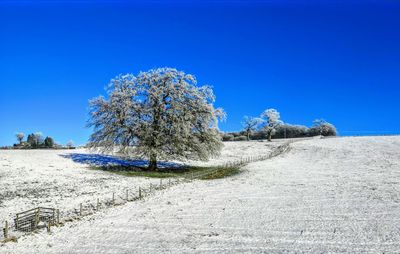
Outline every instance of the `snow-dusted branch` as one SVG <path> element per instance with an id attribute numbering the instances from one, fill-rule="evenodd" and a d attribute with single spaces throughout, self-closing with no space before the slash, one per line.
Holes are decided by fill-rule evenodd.
<path id="1" fill-rule="evenodd" d="M 140 73 L 137 77 L 131 74 L 120 75 L 110 81 L 108 88 L 108 98 L 98 97 L 90 101 L 90 119 L 88 124 L 94 131 L 90 139 L 90 146 L 107 150 L 118 147 L 129 154 L 150 159 L 149 169 L 154 170 L 157 166 L 157 159 L 185 159 L 189 158 L 206 160 L 211 156 L 218 154 L 222 146 L 218 130 L 218 120 L 223 120 L 226 116 L 225 112 L 220 108 L 215 109 L 213 105 L 215 97 L 210 86 L 197 87 L 197 82 L 194 76 L 171 68 L 160 68 Z"/>
<path id="2" fill-rule="evenodd" d="M 264 128 L 268 134 L 268 141 L 271 141 L 272 137 L 272 136 L 276 130 L 277 127 L 283 123 L 280 119 L 280 113 L 275 109 L 271 108 L 266 110 L 261 114 L 262 119 L 263 118 L 265 118 L 265 120 L 266 124 Z"/>

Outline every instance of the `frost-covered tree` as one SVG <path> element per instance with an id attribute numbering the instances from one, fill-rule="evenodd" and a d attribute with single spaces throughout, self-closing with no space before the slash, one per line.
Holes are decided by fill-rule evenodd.
<path id="1" fill-rule="evenodd" d="M 88 126 L 93 127 L 94 131 L 90 138 L 89 146 L 93 148 L 99 148 L 104 151 L 111 150 L 117 147 L 129 155 L 149 159 L 148 170 L 157 170 L 157 160 L 164 159 L 197 159 L 204 160 L 219 153 L 222 146 L 221 138 L 218 131 L 218 119 L 223 119 L 225 115 L 224 111 L 220 108 L 215 109 L 213 105 L 215 99 L 212 89 L 208 86 L 197 86 L 197 82 L 194 76 L 171 68 L 159 68 L 140 73 L 136 76 L 130 74 L 118 76 L 109 83 L 108 98 L 98 97 L 90 101 L 90 118 Z"/>
<path id="2" fill-rule="evenodd" d="M 247 140 L 248 142 L 250 139 L 250 134 L 258 128 L 263 121 L 264 120 L 260 118 L 244 116 L 244 119 L 242 123 L 243 130 L 246 134 Z"/>
<path id="3" fill-rule="evenodd" d="M 54 142 L 53 138 L 49 137 L 46 137 L 44 141 L 44 145 L 49 148 L 55 147 L 54 146 Z"/>
<path id="4" fill-rule="evenodd" d="M 67 148 L 71 149 L 72 147 L 73 149 L 74 144 L 75 143 L 71 140 L 69 140 L 66 144 Z"/>
<path id="5" fill-rule="evenodd" d="M 44 142 L 44 138 L 42 132 L 37 132 L 33 134 L 36 140 L 37 144 L 37 146 L 39 146 L 43 144 Z"/>
<path id="6" fill-rule="evenodd" d="M 272 137 L 272 136 L 276 130 L 276 129 L 282 122 L 280 119 L 280 113 L 275 109 L 271 108 L 266 110 L 261 114 L 261 117 L 265 119 L 266 124 L 264 127 L 264 128 L 267 133 L 268 137 L 268 141 L 271 141 Z"/>
<path id="7" fill-rule="evenodd" d="M 234 136 L 230 133 L 224 133 L 220 136 L 222 136 L 222 140 L 225 141 L 232 141 L 234 140 Z"/>
<path id="8" fill-rule="evenodd" d="M 38 140 L 35 134 L 33 133 L 31 134 L 29 134 L 27 138 L 27 142 L 30 144 L 31 148 L 37 148 L 38 146 Z"/>
<path id="9" fill-rule="evenodd" d="M 306 137 L 308 134 L 308 129 L 306 126 L 298 125 L 293 125 L 286 123 L 285 124 L 279 125 L 276 129 L 276 131 L 274 137 L 277 138 L 291 138 Z"/>
<path id="10" fill-rule="evenodd" d="M 19 143 L 21 144 L 25 136 L 25 134 L 21 132 L 20 133 L 16 133 L 16 137 Z"/>
<path id="11" fill-rule="evenodd" d="M 315 136 L 319 135 L 324 136 L 335 136 L 337 135 L 337 131 L 335 126 L 332 124 L 322 119 L 317 119 L 312 122 L 314 123 L 313 126 L 308 131 L 310 136 Z"/>

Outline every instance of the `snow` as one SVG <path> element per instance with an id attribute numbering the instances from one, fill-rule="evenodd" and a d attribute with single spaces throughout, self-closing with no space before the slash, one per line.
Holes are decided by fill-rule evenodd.
<path id="1" fill-rule="evenodd" d="M 139 177 L 127 177 L 102 171 L 89 169 L 89 165 L 107 165 L 111 164 L 122 165 L 134 165 L 145 166 L 146 162 L 140 161 L 126 161 L 113 156 L 96 154 L 83 149 L 74 150 L 0 150 L 0 219 L 11 221 L 15 214 L 38 206 L 59 208 L 63 217 L 70 214 L 79 207 L 80 203 L 97 203 L 97 197 L 101 200 L 111 199 L 113 191 L 117 197 L 125 197 L 127 188 L 132 195 L 140 187 L 148 187 L 150 183 L 159 185 L 159 179 Z M 206 162 L 189 161 L 185 163 L 196 165 L 219 165 L 227 161 L 240 160 L 239 155 L 247 157 L 257 155 L 268 154 L 272 147 L 280 142 L 270 144 L 262 142 L 244 142 L 240 144 L 236 142 L 227 142 L 222 152 L 222 156 Z M 161 162 L 160 166 L 167 166 L 165 162 Z M 174 162 L 179 165 L 183 162 Z M 173 166 L 174 163 L 167 163 Z"/>
<path id="2" fill-rule="evenodd" d="M 78 163 L 67 157 L 73 155 L 89 156 L 88 152 L 84 150 L 0 150 L 0 164 L 1 168 L 0 173 L 0 218 L 10 220 L 14 217 L 16 213 L 39 206 L 60 208 L 62 213 L 71 212 L 74 208 L 78 208 L 80 203 L 92 202 L 96 201 L 97 196 L 102 199 L 106 197 L 110 198 L 113 192 L 121 193 L 124 188 L 136 188 L 141 185 L 148 184 L 157 180 L 153 179 L 139 178 L 128 178 L 118 175 L 100 171 L 88 169 L 88 164 Z"/>
<path id="3" fill-rule="evenodd" d="M 400 137 L 357 137 L 303 140 L 291 144 L 291 148 L 287 153 L 269 160 L 252 163 L 243 168 L 244 173 L 228 178 L 209 181 L 195 181 L 174 186 L 138 202 L 133 202 L 104 211 L 55 229 L 50 235 L 44 232 L 20 238 L 18 243 L 8 243 L 0 248 L 0 253 L 186 253 L 230 253 L 234 252 L 257 253 L 305 253 L 396 253 L 400 248 Z M 224 156 L 242 156 L 242 147 L 247 147 L 244 153 L 259 153 L 267 142 L 231 142 L 226 144 Z M 67 160 L 60 164 L 69 171 L 79 171 L 79 176 L 74 174 L 74 180 L 85 178 L 116 177 L 103 173 L 92 177 L 93 172 L 86 170 Z M 6 163 L 16 154 L 6 157 L 2 150 L 0 165 Z M 57 171 L 57 180 L 68 175 L 62 168 Z M 144 180 L 139 178 L 119 178 L 118 182 Z M 42 165 L 53 162 L 49 153 Z M 113 179 L 99 183 L 111 185 L 118 181 Z M 22 166 L 13 159 L 12 163 Z"/>
<path id="4" fill-rule="evenodd" d="M 110 81 L 106 99 L 101 96 L 90 101 L 90 112 L 89 127 L 93 127 L 93 132 L 90 138 L 89 146 L 109 151 L 116 147 L 126 148 L 126 151 L 141 157 L 150 157 L 150 167 L 155 168 L 155 162 L 157 158 L 168 159 L 186 159 L 190 158 L 203 159 L 208 158 L 221 150 L 222 146 L 218 129 L 218 121 L 225 119 L 226 115 L 222 108 L 214 108 L 215 97 L 210 86 L 197 86 L 197 81 L 194 76 L 172 68 L 165 67 L 153 69 L 145 72 L 141 72 L 136 76 L 131 74 L 119 75 Z M 130 149 L 133 145 L 136 149 Z"/>

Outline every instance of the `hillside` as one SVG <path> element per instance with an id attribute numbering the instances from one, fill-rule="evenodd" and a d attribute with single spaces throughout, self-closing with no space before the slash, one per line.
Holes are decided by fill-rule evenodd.
<path id="1" fill-rule="evenodd" d="M 150 197 L 143 201 L 130 203 L 87 218 L 79 222 L 74 222 L 60 228 L 55 228 L 51 236 L 44 232 L 33 236 L 24 237 L 15 244 L 7 244 L 0 248 L 0 252 L 9 253 L 29 253 L 33 251 L 43 253 L 130 253 L 134 251 L 140 253 L 179 253 L 186 252 L 205 253 L 259 252 L 273 253 L 292 252 L 381 253 L 394 253 L 400 249 L 400 137 L 356 137 L 304 140 L 291 144 L 291 150 L 285 154 L 269 160 L 248 164 L 243 173 L 230 178 L 210 181 L 196 181 L 175 186 Z"/>

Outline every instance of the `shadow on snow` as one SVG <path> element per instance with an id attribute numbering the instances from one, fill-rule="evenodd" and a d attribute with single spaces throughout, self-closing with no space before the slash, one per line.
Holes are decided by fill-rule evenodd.
<path id="1" fill-rule="evenodd" d="M 75 162 L 83 164 L 88 164 L 94 166 L 102 166 L 100 167 L 115 166 L 130 167 L 145 168 L 149 164 L 147 160 L 137 160 L 127 159 L 120 157 L 108 155 L 98 154 L 90 154 L 74 153 L 69 154 L 64 154 L 59 156 L 69 159 Z M 182 164 L 171 162 L 160 161 L 156 164 L 160 168 L 179 168 L 183 166 Z"/>

